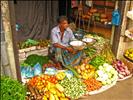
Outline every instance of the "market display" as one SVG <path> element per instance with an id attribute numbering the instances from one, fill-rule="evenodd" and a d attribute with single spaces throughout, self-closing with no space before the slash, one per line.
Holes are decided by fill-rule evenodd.
<path id="1" fill-rule="evenodd" d="M 32 67 L 37 63 L 38 63 L 42 66 L 44 65 L 42 64 L 48 63 L 49 59 L 49 57 L 47 56 L 41 56 L 34 54 L 31 55 L 30 54 L 24 62 L 24 63 L 28 64 Z"/>
<path id="2" fill-rule="evenodd" d="M 18 45 L 19 49 L 29 48 L 27 47 L 29 47 L 38 45 L 38 41 L 30 39 L 28 39 L 22 42 L 19 42 Z"/>
<path id="3" fill-rule="evenodd" d="M 90 79 L 82 81 L 87 85 L 87 91 L 92 91 L 100 89 L 102 87 L 102 83 L 101 82 L 96 80 L 97 79 L 92 78 Z"/>
<path id="4" fill-rule="evenodd" d="M 26 95 L 26 87 L 16 80 L 13 79 L 6 76 L 1 76 L 1 84 L 0 82 L 1 86 L 1 99 L 4 100 L 24 100 Z"/>
<path id="5" fill-rule="evenodd" d="M 81 65 L 75 66 L 75 68 L 77 71 L 81 76 L 81 78 L 85 79 L 89 79 L 94 77 L 95 71 L 95 69 L 92 65 L 88 64 L 83 64 Z"/>
<path id="6" fill-rule="evenodd" d="M 107 63 L 102 64 L 104 65 L 99 66 L 97 72 L 96 70 L 95 76 L 96 80 L 101 81 L 103 85 L 107 85 L 112 84 L 112 83 L 117 81 L 118 75 L 117 71 L 110 65 Z"/>
<path id="7" fill-rule="evenodd" d="M 55 76 L 43 75 L 35 77 L 34 77 L 28 81 L 27 85 L 28 87 L 32 92 L 33 95 L 34 93 L 34 99 L 39 100 L 70 100 L 64 95 L 63 91 L 64 93 L 64 89 L 58 82 L 57 84 L 57 80 Z"/>
<path id="8" fill-rule="evenodd" d="M 66 78 L 59 82 L 64 88 L 64 93 L 66 96 L 71 98 L 72 99 L 77 99 L 82 96 L 86 93 L 86 86 L 81 80 L 81 79 L 74 77 L 69 78 L 71 79 L 67 78 Z"/>
<path id="9" fill-rule="evenodd" d="M 116 70 L 118 73 L 118 81 L 124 79 L 125 79 L 129 76 L 131 75 L 130 71 L 129 71 L 127 66 L 121 61 L 119 60 L 115 60 L 117 61 L 113 61 L 113 65 Z"/>
<path id="10" fill-rule="evenodd" d="M 81 40 L 72 41 L 70 42 L 70 46 L 71 46 L 76 50 L 83 50 L 84 54 L 83 59 L 82 59 L 80 64 L 78 65 L 72 66 L 70 65 L 64 66 L 63 70 L 58 64 L 56 64 L 50 60 L 48 56 L 41 56 L 36 54 L 32 54 L 27 57 L 21 64 L 21 72 L 22 78 L 26 80 L 25 81 L 24 83 L 27 87 L 28 91 L 27 93 L 26 100 L 32 99 L 37 100 L 69 100 L 78 99 L 86 95 L 92 95 L 100 93 L 107 90 L 108 89 L 115 85 L 117 81 L 121 81 L 131 77 L 132 75 L 125 64 L 119 60 L 115 58 L 113 54 L 109 45 L 109 41 L 101 36 L 98 36 L 98 35 L 94 33 L 84 32 L 85 33 Z M 37 41 L 36 49 L 37 48 L 42 48 L 49 45 L 50 41 L 44 41 L 40 40 L 42 41 Z M 132 57 L 132 49 L 129 49 L 125 52 L 124 56 L 129 58 L 130 60 Z M 34 42 L 32 41 L 30 40 L 30 42 Z"/>
<path id="11" fill-rule="evenodd" d="M 133 62 L 133 48 L 129 48 L 131 49 L 127 49 L 125 52 L 124 56 Z"/>
<path id="12" fill-rule="evenodd" d="M 18 47 L 19 49 L 23 49 L 35 46 L 36 47 L 35 50 L 37 48 L 38 49 L 46 47 L 48 47 L 49 43 L 50 45 L 50 40 L 36 40 L 28 39 L 24 41 L 18 43 Z"/>
<path id="13" fill-rule="evenodd" d="M 84 50 L 84 51 L 86 55 L 86 57 L 88 57 L 92 58 L 96 53 L 96 49 L 93 47 L 86 47 Z"/>
<path id="14" fill-rule="evenodd" d="M 89 64 L 90 64 L 96 67 L 97 70 L 99 66 L 105 64 L 103 63 L 107 63 L 106 62 L 105 58 L 99 55 L 97 56 L 90 61 Z"/>
<path id="15" fill-rule="evenodd" d="M 41 56 L 34 54 L 30 55 L 25 59 L 27 60 L 25 60 L 20 64 L 21 70 L 21 74 L 23 78 L 30 78 L 36 75 L 38 75 L 42 74 L 43 69 L 43 65 L 47 63 L 48 63 L 49 59 L 49 57 L 47 56 Z"/>

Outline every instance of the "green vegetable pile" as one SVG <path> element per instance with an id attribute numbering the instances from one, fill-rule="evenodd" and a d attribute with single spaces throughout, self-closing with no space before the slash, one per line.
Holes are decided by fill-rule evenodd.
<path id="1" fill-rule="evenodd" d="M 91 58 L 96 52 L 96 49 L 92 47 L 86 47 L 88 48 L 84 49 L 84 51 L 86 55 L 86 56 Z"/>
<path id="2" fill-rule="evenodd" d="M 39 42 L 35 40 L 29 39 L 28 39 L 24 41 L 19 43 L 18 44 L 19 49 L 29 48 L 28 47 L 39 45 L 38 44 Z"/>
<path id="3" fill-rule="evenodd" d="M 20 83 L 16 80 L 14 80 L 6 76 L 1 76 L 1 100 L 25 100 L 26 92 L 26 88 Z"/>
<path id="4" fill-rule="evenodd" d="M 103 57 L 99 55 L 97 56 L 91 60 L 89 64 L 90 64 L 97 68 L 97 70 L 99 66 L 104 64 L 105 62 L 106 64 L 106 60 L 103 58 L 105 57 Z"/>
<path id="5" fill-rule="evenodd" d="M 104 45 L 106 42 L 106 40 L 102 37 L 97 35 L 93 37 L 95 38 L 94 39 L 98 40 L 97 41 L 93 46 L 96 48 L 98 49 L 96 50 L 102 50 L 104 46 Z"/>
<path id="6" fill-rule="evenodd" d="M 20 65 L 20 66 L 25 67 L 31 66 L 29 64 L 22 62 Z"/>
<path id="7" fill-rule="evenodd" d="M 64 93 L 66 96 L 71 98 L 72 99 L 77 99 L 82 96 L 86 93 L 86 86 L 81 80 L 81 79 L 74 77 L 69 78 L 71 79 L 66 78 L 59 82 L 64 88 L 65 89 Z"/>
<path id="8" fill-rule="evenodd" d="M 31 66 L 31 67 L 35 67 L 33 66 L 38 63 L 42 66 L 47 63 L 48 63 L 49 59 L 49 57 L 47 56 L 42 56 L 35 54 L 31 54 L 33 55 L 29 55 L 25 61 L 23 62 Z"/>

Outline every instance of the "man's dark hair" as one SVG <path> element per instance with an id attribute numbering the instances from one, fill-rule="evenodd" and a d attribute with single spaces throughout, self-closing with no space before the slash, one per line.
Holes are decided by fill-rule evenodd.
<path id="1" fill-rule="evenodd" d="M 63 21 L 68 21 L 68 18 L 65 16 L 60 16 L 57 18 L 57 22 L 60 23 Z"/>

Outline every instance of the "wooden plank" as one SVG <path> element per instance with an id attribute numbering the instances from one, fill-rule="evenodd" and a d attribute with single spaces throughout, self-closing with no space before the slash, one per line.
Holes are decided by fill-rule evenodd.
<path id="1" fill-rule="evenodd" d="M 19 62 L 18 50 L 17 45 L 17 38 L 16 40 L 17 36 L 16 27 L 15 12 L 14 3 L 13 1 L 9 1 L 9 10 L 10 8 L 9 12 L 10 16 L 10 20 L 12 32 L 12 39 L 13 45 L 14 55 L 16 68 L 17 78 L 20 82 L 21 80 L 21 74 Z"/>

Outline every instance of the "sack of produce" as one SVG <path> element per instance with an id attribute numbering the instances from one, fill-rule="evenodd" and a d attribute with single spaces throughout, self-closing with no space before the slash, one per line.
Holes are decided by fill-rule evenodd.
<path id="1" fill-rule="evenodd" d="M 42 68 L 40 64 L 38 62 L 35 66 L 34 64 L 34 75 L 40 75 L 42 72 Z"/>

